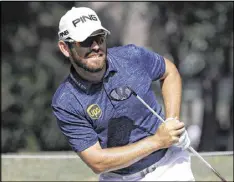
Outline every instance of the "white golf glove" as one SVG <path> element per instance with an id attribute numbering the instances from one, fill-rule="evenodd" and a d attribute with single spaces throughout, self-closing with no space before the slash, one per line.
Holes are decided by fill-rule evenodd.
<path id="1" fill-rule="evenodd" d="M 179 142 L 175 143 L 174 146 L 181 148 L 183 150 L 185 150 L 190 146 L 191 142 L 188 135 L 187 131 L 185 130 L 181 135 L 179 139 Z M 173 119 L 173 120 L 176 118 L 168 118 L 164 121 L 166 122 Z M 175 120 L 179 122 L 181 121 L 177 120 Z"/>

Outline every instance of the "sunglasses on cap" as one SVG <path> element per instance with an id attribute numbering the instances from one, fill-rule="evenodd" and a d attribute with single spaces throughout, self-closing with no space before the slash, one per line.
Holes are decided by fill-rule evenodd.
<path id="1" fill-rule="evenodd" d="M 101 33 L 95 34 L 88 37 L 88 38 L 81 42 L 78 42 L 70 38 L 63 40 L 66 42 L 78 44 L 81 47 L 91 47 L 94 41 L 99 45 L 100 45 L 106 40 L 107 32 L 103 32 Z"/>

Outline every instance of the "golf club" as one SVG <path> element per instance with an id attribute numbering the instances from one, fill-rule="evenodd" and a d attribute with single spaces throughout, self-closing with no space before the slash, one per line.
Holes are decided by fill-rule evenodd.
<path id="1" fill-rule="evenodd" d="M 162 118 L 162 117 L 157 114 L 147 103 L 130 88 L 128 86 L 124 86 L 122 87 L 116 88 L 111 91 L 110 95 L 111 99 L 118 101 L 122 101 L 127 99 L 132 95 L 133 95 L 145 106 L 156 116 L 159 117 L 157 118 L 163 122 L 165 122 Z M 211 165 L 197 152 L 190 146 L 187 148 L 202 161 L 206 164 L 206 166 L 212 170 L 216 175 L 219 178 L 224 182 L 226 182 L 226 181 Z"/>

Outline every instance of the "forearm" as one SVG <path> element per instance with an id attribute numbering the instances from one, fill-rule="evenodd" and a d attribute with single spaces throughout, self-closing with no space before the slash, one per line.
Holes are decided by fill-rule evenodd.
<path id="1" fill-rule="evenodd" d="M 164 102 L 166 118 L 173 117 L 177 117 L 179 120 L 180 116 L 181 98 L 182 92 L 182 83 L 180 75 L 175 67 L 174 67 L 162 81 L 161 84 L 162 90 L 162 94 Z"/>
<path id="2" fill-rule="evenodd" d="M 130 144 L 125 146 L 109 148 L 101 149 L 98 150 L 98 152 L 92 152 L 92 154 L 88 156 L 90 157 L 88 158 L 96 158 L 96 161 L 92 161 L 92 166 L 90 166 L 95 173 L 99 173 L 111 171 L 127 167 L 145 157 L 157 150 L 161 149 L 160 146 L 157 146 L 157 142 L 152 140 L 150 136 L 146 138 L 141 140 L 135 143 Z"/>
<path id="3" fill-rule="evenodd" d="M 147 140 L 149 140 L 147 138 L 135 143 L 120 147 L 112 148 L 108 148 L 103 150 L 103 159 L 102 166 L 103 166 L 105 170 L 112 169 L 109 171 L 122 168 L 127 167 L 145 157 L 155 151 L 155 146 L 151 145 Z"/>

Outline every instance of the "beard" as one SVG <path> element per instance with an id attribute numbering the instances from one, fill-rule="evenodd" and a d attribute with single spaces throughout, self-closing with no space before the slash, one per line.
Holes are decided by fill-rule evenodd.
<path id="1" fill-rule="evenodd" d="M 96 68 L 92 68 L 88 67 L 85 63 L 83 63 L 78 60 L 77 61 L 73 61 L 74 63 L 75 64 L 79 67 L 83 69 L 88 72 L 95 73 L 100 72 L 102 69 L 103 71 L 104 65 L 103 63 L 102 67 Z"/>
<path id="2" fill-rule="evenodd" d="M 103 51 L 102 55 L 103 55 L 104 62 L 100 67 L 94 68 L 87 65 L 88 60 L 86 62 L 84 59 L 82 60 L 78 58 L 78 57 L 73 54 L 72 55 L 72 59 L 74 64 L 88 72 L 92 73 L 96 73 L 102 71 L 105 66 L 106 60 L 106 55 Z M 88 56 L 92 53 L 88 53 L 84 56 L 88 59 Z"/>

